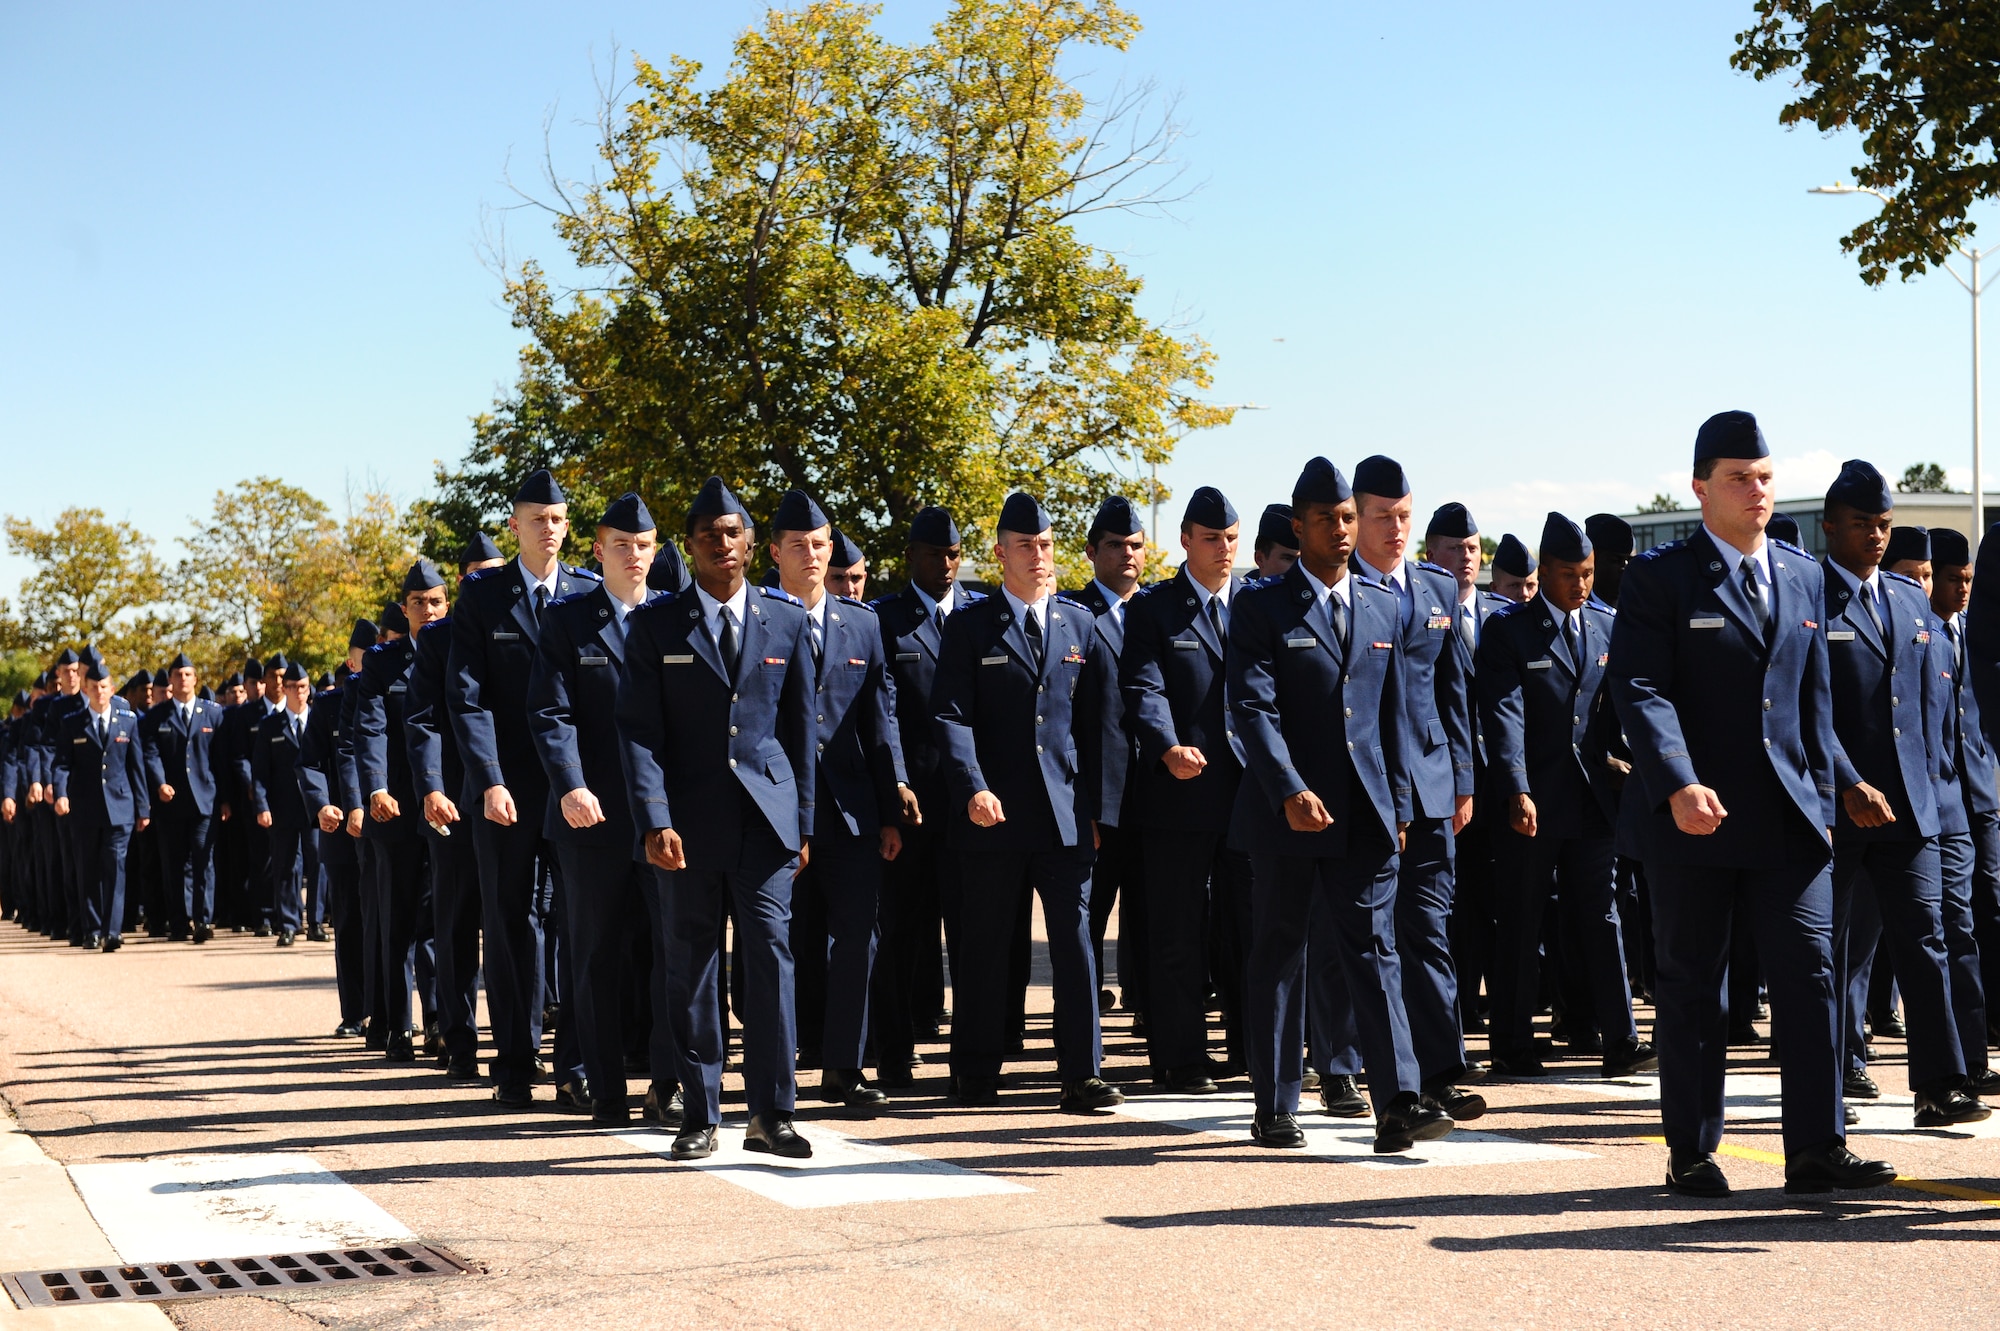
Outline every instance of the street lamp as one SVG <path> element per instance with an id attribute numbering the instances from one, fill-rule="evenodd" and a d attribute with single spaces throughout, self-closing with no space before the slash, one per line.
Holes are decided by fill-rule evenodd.
<path id="1" fill-rule="evenodd" d="M 1158 482 L 1158 462 L 1152 462 L 1150 473 L 1150 489 L 1153 497 L 1151 507 L 1151 523 L 1148 529 L 1154 542 L 1158 543 L 1160 539 L 1160 488 Z M 1253 403 L 1240 403 L 1236 404 L 1219 404 L 1219 409 L 1237 411 L 1259 411 L 1271 409 L 1266 405 Z"/>
<path id="2" fill-rule="evenodd" d="M 1981 261 L 2000 250 L 2000 244 L 1981 251 L 1955 242 L 1954 248 L 1969 261 L 1969 279 L 1947 262 L 1941 265 L 1971 296 L 1972 334 L 1972 518 L 1968 533 L 1968 544 L 1976 551 L 1985 527 L 1983 504 L 1980 298 L 1991 281 L 1981 279 Z M 1808 193 L 1832 195 L 1869 194 L 1886 204 L 1889 196 L 1877 189 L 1841 183 L 1810 188 Z"/>

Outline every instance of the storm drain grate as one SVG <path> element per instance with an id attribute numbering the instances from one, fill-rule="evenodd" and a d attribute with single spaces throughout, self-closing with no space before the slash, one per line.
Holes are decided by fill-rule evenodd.
<path id="1" fill-rule="evenodd" d="M 275 1255 L 9 1273 L 0 1276 L 0 1282 L 19 1308 L 205 1297 L 380 1282 L 387 1280 L 467 1274 L 472 1269 L 443 1250 L 415 1243 L 395 1246 L 287 1253 Z"/>

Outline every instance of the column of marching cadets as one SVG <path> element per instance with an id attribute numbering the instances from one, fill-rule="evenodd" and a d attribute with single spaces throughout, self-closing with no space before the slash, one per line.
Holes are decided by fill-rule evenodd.
<path id="1" fill-rule="evenodd" d="M 1015 492 L 998 513 L 986 594 L 960 582 L 961 534 L 944 508 L 925 508 L 908 527 L 904 591 L 867 602 L 868 560 L 807 493 L 789 491 L 762 529 L 719 477 L 708 480 L 668 540 L 634 493 L 595 516 L 592 571 L 562 563 L 569 505 L 546 470 L 513 495 L 514 560 L 481 535 L 450 576 L 420 559 L 376 621 L 356 624 L 346 665 L 314 684 L 298 662 L 252 660 L 211 693 L 184 654 L 119 689 L 97 649 L 67 650 L 15 703 L 0 741 L 5 911 L 30 931 L 111 953 L 129 929 L 200 945 L 221 929 L 334 944 L 343 1033 L 402 1063 L 424 1057 L 517 1110 L 549 1079 L 557 1107 L 623 1126 L 637 1107 L 687 1160 L 713 1152 L 734 1015 L 751 1150 L 810 1156 L 794 1122 L 796 1069 L 821 1068 L 819 1098 L 861 1114 L 885 1108 L 948 1025 L 950 1094 L 965 1105 L 999 1104 L 1007 1061 L 1024 1057 L 1032 899 L 1045 921 L 1061 1109 L 1098 1112 L 1124 1099 L 1102 1076 L 1102 1016 L 1122 1005 L 1163 1093 L 1200 1096 L 1247 1076 L 1257 1144 L 1299 1148 L 1302 1093 L 1332 1117 L 1375 1118 L 1375 1150 L 1398 1153 L 1486 1112 L 1474 1082 L 1547 1076 L 1546 1059 L 1588 1057 L 1607 1078 L 1659 1069 L 1671 1188 L 1702 1197 L 1729 1191 L 1718 1163 L 1727 1047 L 1769 1041 L 1782 1078 L 1787 1190 L 1878 1187 L 1895 1171 L 1845 1148 L 1877 1034 L 1905 1036 L 1918 1127 L 1974 1122 L 1996 1088 L 1984 996 L 2000 958 L 2000 794 L 1980 703 L 2000 714 L 2000 621 L 1962 534 L 1898 526 L 1881 473 L 1854 460 L 1826 494 L 1820 561 L 1781 512 L 1764 434 L 1744 411 L 1704 422 L 1693 449 L 1699 530 L 1636 557 L 1622 519 L 1549 514 L 1536 550 L 1506 534 L 1481 592 L 1482 537 L 1464 504 L 1437 506 L 1420 536 L 1404 468 L 1376 455 L 1345 473 L 1318 457 L 1254 524 L 1251 580 L 1236 575 L 1243 524 L 1221 491 L 1202 486 L 1183 509 L 1178 571 L 1142 587 L 1149 537 L 1127 499 L 1108 498 L 1088 529 L 1089 585 L 1057 593 L 1053 522 L 1035 497 Z M 1116 908 L 1118 993 L 1109 987 L 1104 944 Z M 482 1074 L 476 991 L 484 981 L 490 1060 Z M 1633 1021 L 1635 991 L 1655 1006 L 1652 1043 Z M 746 578 L 761 539 L 772 571 L 760 586 Z M 1464 1035 L 1485 1032 L 1489 1061 L 1469 1057 Z"/>

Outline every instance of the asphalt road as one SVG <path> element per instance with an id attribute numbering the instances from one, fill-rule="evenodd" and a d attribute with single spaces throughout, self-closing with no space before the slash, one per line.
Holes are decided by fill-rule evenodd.
<path id="1" fill-rule="evenodd" d="M 1489 1116 L 1418 1158 L 1372 1158 L 1365 1129 L 1315 1117 L 1312 1152 L 1275 1154 L 1248 1144 L 1242 1098 L 1173 1102 L 1152 1095 L 1124 1013 L 1106 1019 L 1107 1076 L 1132 1096 L 1126 1111 L 1079 1118 L 1057 1113 L 1043 988 L 1034 991 L 1028 1062 L 1013 1067 L 1000 1109 L 962 1111 L 946 1101 L 942 1045 L 888 1114 L 861 1120 L 802 1101 L 802 1130 L 822 1146 L 813 1170 L 783 1171 L 722 1156 L 720 1169 L 670 1164 L 662 1136 L 606 1133 L 550 1111 L 546 1084 L 535 1112 L 506 1113 L 425 1065 L 394 1067 L 335 1037 L 331 948 L 224 935 L 201 949 L 137 938 L 111 957 L 55 946 L 0 923 L 0 1090 L 25 1130 L 71 1179 L 124 1259 L 286 1250 L 315 1224 L 383 1226 L 455 1253 L 474 1274 L 167 1303 L 173 1321 L 189 1327 L 520 1326 L 559 1307 L 567 1324 L 597 1326 L 1260 1326 L 1288 1322 L 1399 1326 L 1978 1324 L 1991 1315 L 2000 1221 L 2000 1122 L 1954 1132 L 1914 1132 L 1906 1105 L 1870 1106 L 1852 1145 L 1895 1162 L 1909 1183 L 1866 1195 L 1785 1198 L 1770 1067 L 1756 1048 L 1738 1051 L 1725 1164 L 1738 1193 L 1716 1204 L 1666 1194 L 1654 1090 L 1645 1079 L 1604 1084 L 1591 1063 L 1568 1062 L 1546 1083 L 1488 1085 Z M 1884 1042 L 1876 1074 L 1891 1096 L 1905 1091 L 1900 1044 Z M 13 1243 L 0 1271 L 63 1260 Z M 35 1313 L 35 1324 L 85 1326 L 81 1312 Z"/>

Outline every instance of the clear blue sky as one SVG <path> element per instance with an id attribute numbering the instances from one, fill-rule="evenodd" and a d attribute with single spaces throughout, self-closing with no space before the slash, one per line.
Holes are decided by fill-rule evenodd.
<path id="1" fill-rule="evenodd" d="M 1766 422 L 1786 494 L 1820 490 L 1841 458 L 1866 455 L 1891 473 L 1923 459 L 1969 474 L 1967 298 L 1945 275 L 1870 291 L 1836 241 L 1872 202 L 1806 195 L 1805 187 L 1845 177 L 1856 143 L 1778 127 L 1782 89 L 1732 73 L 1726 60 L 1750 4 L 1216 4 L 1137 0 L 1147 29 L 1130 51 L 1082 61 L 1091 88 L 1144 77 L 1181 94 L 1192 196 L 1172 221 L 1106 220 L 1091 233 L 1146 275 L 1150 310 L 1183 315 L 1220 353 L 1215 399 L 1270 407 L 1184 445 L 1167 478 L 1180 492 L 1219 483 L 1246 512 L 1284 494 L 1305 457 L 1393 453 L 1411 470 L 1420 509 L 1461 498 L 1489 532 L 1538 533 L 1543 510 L 1627 509 L 1662 487 L 1683 491 L 1693 429 L 1712 410 L 1747 406 Z M 1 510 L 45 521 L 67 504 L 93 503 L 160 536 L 164 552 L 217 488 L 258 472 L 283 476 L 337 503 L 348 486 L 382 485 L 405 501 L 427 490 L 433 461 L 461 455 L 470 417 L 512 378 L 517 345 L 480 247 L 515 180 L 537 183 L 547 116 L 559 170 L 581 176 L 593 166 L 586 129 L 614 43 L 658 61 L 680 52 L 723 72 L 732 37 L 764 11 L 732 0 L 697 3 L 137 7 L 13 2 L 0 9 L 0 404 Z M 505 219 L 515 255 L 560 253 L 538 217 L 516 211 Z M 943 11 L 939 0 L 891 0 L 882 24 L 912 37 Z M 12 589 L 24 565 L 0 556 L 0 588 Z"/>

